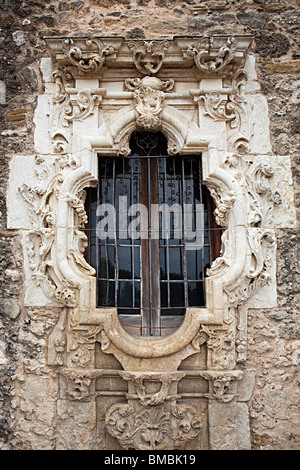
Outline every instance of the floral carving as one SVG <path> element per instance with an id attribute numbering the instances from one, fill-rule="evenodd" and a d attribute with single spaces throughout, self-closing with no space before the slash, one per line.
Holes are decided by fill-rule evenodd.
<path id="1" fill-rule="evenodd" d="M 84 228 L 86 223 L 88 222 L 88 218 L 84 207 L 85 194 L 86 195 L 85 191 L 82 191 L 79 195 L 79 196 L 72 194 L 68 193 L 65 195 L 65 199 L 68 204 L 73 208 L 77 216 L 78 220 L 78 227 L 80 228 Z"/>
<path id="2" fill-rule="evenodd" d="M 251 260 L 252 260 L 245 278 L 230 287 L 225 289 L 225 291 L 228 296 L 228 301 L 231 306 L 237 307 L 241 305 L 256 291 L 262 287 L 270 283 L 271 279 L 270 269 L 272 265 L 273 256 L 272 256 L 275 245 L 275 238 L 273 230 L 254 228 L 249 227 L 247 231 L 249 245 L 251 252 Z"/>
<path id="3" fill-rule="evenodd" d="M 282 200 L 281 194 L 277 190 L 272 191 L 270 184 L 270 180 L 274 175 L 273 169 L 267 157 L 259 157 L 252 159 L 246 158 L 236 154 L 229 154 L 225 161 L 224 168 L 229 169 L 240 185 L 244 187 L 247 193 L 248 205 L 247 209 L 248 215 L 248 222 L 249 226 L 264 226 L 269 223 L 274 206 L 281 204 Z"/>
<path id="4" fill-rule="evenodd" d="M 261 228 L 269 223 L 275 205 L 281 204 L 282 200 L 280 193 L 271 189 L 270 180 L 273 176 L 274 172 L 267 158 L 258 157 L 252 160 L 236 154 L 229 154 L 223 167 L 230 172 L 243 190 L 245 207 L 247 229 L 246 233 L 251 262 L 247 266 L 243 274 L 237 282 L 225 288 L 228 299 L 229 305 L 237 307 L 242 305 L 253 293 L 271 281 L 270 271 L 272 267 L 272 263 L 275 238 L 272 230 Z M 217 185 L 208 179 L 207 184 L 216 203 L 215 215 L 217 223 L 222 226 L 228 227 L 228 215 L 232 204 L 235 200 L 234 194 L 224 194 Z M 215 260 L 206 274 L 210 276 L 218 274 L 232 264 L 232 251 L 229 247 L 228 228 L 222 235 L 222 244 L 220 257 Z"/>
<path id="5" fill-rule="evenodd" d="M 72 75 L 69 71 L 66 66 L 60 66 L 53 74 L 53 78 L 56 85 L 56 92 L 53 98 L 53 110 L 51 118 L 51 135 L 53 143 L 54 152 L 63 154 L 67 152 L 70 132 L 69 129 L 71 123 L 75 121 L 82 121 L 95 112 L 95 106 L 100 104 L 101 99 L 101 95 L 100 91 L 95 94 L 89 89 L 80 89 L 79 91 L 73 88 L 74 84 L 74 79 Z"/>
<path id="6" fill-rule="evenodd" d="M 231 209 L 232 205 L 236 198 L 236 196 L 232 190 L 228 194 L 222 193 L 208 180 L 207 185 L 208 189 L 209 188 L 211 196 L 212 196 L 216 205 L 216 208 L 214 212 L 216 222 L 219 226 L 223 227 L 227 227 L 228 223 L 228 218 L 229 210 Z"/>
<path id="7" fill-rule="evenodd" d="M 55 109 L 53 115 L 52 127 L 54 123 L 59 126 L 65 127 L 69 127 L 70 122 L 75 121 L 83 120 L 84 119 L 94 112 L 95 105 L 99 96 L 93 95 L 89 89 L 83 89 L 78 92 L 74 101 L 71 98 L 69 93 L 64 89 L 64 93 L 54 97 L 53 101 L 55 105 Z"/>
<path id="8" fill-rule="evenodd" d="M 149 409 L 139 408 L 126 404 L 117 404 L 110 407 L 106 415 L 106 428 L 120 443 L 126 449 L 149 450 L 170 450 L 183 448 L 187 441 L 197 437 L 202 427 L 201 419 L 197 411 L 194 407 L 186 405 L 173 405 L 167 408 L 162 405 Z"/>
<path id="9" fill-rule="evenodd" d="M 211 352 L 211 363 L 214 367 L 217 365 L 222 368 L 227 368 L 231 365 L 230 362 L 231 361 L 230 354 L 234 346 L 234 333 L 229 320 L 224 319 L 224 325 L 219 326 L 215 325 L 207 326 L 209 325 L 201 325 L 201 327 L 191 342 L 191 344 L 196 351 L 200 351 L 201 346 L 205 343 L 207 347 Z"/>
<path id="10" fill-rule="evenodd" d="M 79 164 L 78 159 L 67 154 L 56 158 L 51 165 L 38 155 L 36 159 L 36 173 L 38 180 L 38 184 L 32 188 L 25 183 L 19 188 L 19 192 L 28 204 L 31 221 L 34 228 L 27 233 L 26 240 L 26 246 L 32 280 L 41 288 L 46 297 L 61 305 L 73 308 L 77 306 L 76 294 L 75 289 L 81 288 L 79 283 L 65 277 L 55 270 L 52 255 L 52 249 L 55 243 L 57 232 L 56 222 L 57 216 L 56 211 L 52 208 L 56 207 L 57 201 L 62 198 L 61 187 L 64 180 L 64 171 L 69 171 L 78 168 Z M 84 228 L 87 218 L 84 208 L 85 191 L 81 191 L 76 194 L 66 193 L 64 199 L 74 211 L 74 232 L 73 247 L 66 253 L 68 258 L 72 258 L 77 266 L 87 274 L 95 273 L 84 260 L 83 254 L 86 243 L 86 235 L 78 229 Z"/>
<path id="11" fill-rule="evenodd" d="M 248 126 L 248 121 L 244 105 L 247 103 L 244 95 L 244 87 L 246 80 L 244 71 L 239 69 L 232 78 L 228 87 L 228 93 L 216 91 L 204 94 L 197 99 L 202 102 L 205 110 L 205 114 L 210 116 L 215 121 L 223 121 L 229 124 L 230 128 L 233 132 L 228 141 L 229 148 L 236 152 L 243 153 L 249 151 L 249 144 L 251 136 Z"/>

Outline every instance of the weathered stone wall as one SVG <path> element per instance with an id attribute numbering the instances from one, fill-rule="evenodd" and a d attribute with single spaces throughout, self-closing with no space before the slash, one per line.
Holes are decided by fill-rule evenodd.
<path id="1" fill-rule="evenodd" d="M 255 39 L 252 53 L 255 55 L 258 78 L 262 92 L 268 99 L 272 150 L 273 155 L 291 155 L 296 207 L 299 207 L 300 184 L 299 163 L 299 143 L 300 63 L 299 40 L 300 0 L 199 1 L 195 0 L 43 0 L 0 0 L 0 125 L 1 145 L 0 154 L 1 174 L 0 203 L 0 254 L 1 264 L 0 323 L 0 449 L 55 449 L 55 409 L 58 396 L 58 382 L 53 370 L 46 365 L 46 337 L 58 318 L 54 310 L 23 309 L 23 262 L 19 234 L 7 229 L 5 197 L 11 156 L 34 154 L 34 124 L 33 117 L 38 95 L 43 89 L 39 60 L 47 55 L 43 35 L 88 35 L 123 36 L 127 38 L 166 38 L 178 35 L 189 35 L 246 33 L 254 35 Z M 251 310 L 249 316 L 248 338 L 249 344 L 247 367 L 257 369 L 256 383 L 250 409 L 250 423 L 253 449 L 300 449 L 299 418 L 299 361 L 300 357 L 299 284 L 299 229 L 295 229 L 277 230 L 278 253 L 277 258 L 278 307 L 271 310 Z"/>

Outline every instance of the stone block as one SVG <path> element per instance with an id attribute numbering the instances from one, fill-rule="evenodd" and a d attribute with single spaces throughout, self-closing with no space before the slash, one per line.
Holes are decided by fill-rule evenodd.
<path id="1" fill-rule="evenodd" d="M 247 97 L 247 111 L 249 122 L 253 124 L 252 132 L 252 136 L 250 140 L 250 154 L 268 154 L 271 150 L 271 145 L 269 131 L 268 104 L 265 96 L 258 95 L 256 96 L 251 96 Z"/>
<path id="2" fill-rule="evenodd" d="M 18 31 L 20 30 L 16 31 L 12 34 L 13 38 L 13 40 L 17 46 L 20 46 L 24 44 L 25 42 L 25 37 L 23 31 Z"/>
<path id="3" fill-rule="evenodd" d="M 6 86 L 4 81 L 2 80 L 0 80 L 0 104 L 2 105 L 6 104 Z"/>
<path id="4" fill-rule="evenodd" d="M 265 65 L 267 65 L 267 72 L 271 74 L 272 73 L 296 73 L 300 71 L 300 60 L 293 60 L 295 61 L 279 62 L 269 62 Z"/>
<path id="5" fill-rule="evenodd" d="M 237 17 L 240 23 L 244 25 L 248 26 L 254 29 L 260 29 L 264 28 L 265 25 L 267 20 L 267 16 L 265 13 L 261 12 L 250 11 L 246 11 L 237 14 Z"/>
<path id="6" fill-rule="evenodd" d="M 237 403 L 237 442 L 238 450 L 251 450 L 250 430 L 249 423 L 249 416 L 248 407 L 246 403 Z"/>

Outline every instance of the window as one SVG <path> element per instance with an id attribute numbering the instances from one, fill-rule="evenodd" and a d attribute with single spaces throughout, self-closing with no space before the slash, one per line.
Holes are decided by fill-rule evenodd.
<path id="1" fill-rule="evenodd" d="M 205 271 L 218 253 L 219 246 L 217 242 L 219 230 L 213 230 L 212 203 L 206 187 L 202 185 L 201 164 L 201 156 L 171 156 L 167 154 L 167 141 L 162 133 L 135 132 L 130 140 L 131 155 L 127 157 L 99 157 L 99 180 L 98 187 L 88 191 L 89 233 L 89 262 L 96 269 L 97 283 L 97 307 L 117 307 L 120 319 L 124 327 L 133 334 L 152 335 L 167 335 L 180 325 L 187 307 L 205 307 Z"/>

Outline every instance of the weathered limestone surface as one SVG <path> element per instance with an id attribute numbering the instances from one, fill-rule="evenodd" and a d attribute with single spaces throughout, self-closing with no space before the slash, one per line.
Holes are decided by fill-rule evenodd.
<path id="1" fill-rule="evenodd" d="M 31 227 L 30 215 L 17 188 L 23 183 L 40 183 L 46 169 L 41 161 L 36 165 L 36 155 L 54 155 L 49 131 L 52 108 L 49 99 L 55 92 L 51 64 L 43 36 L 114 36 L 137 39 L 172 38 L 177 35 L 250 34 L 254 36 L 254 43 L 246 64 L 248 79 L 245 90 L 248 95 L 247 114 L 253 125 L 249 142 L 251 162 L 262 160 L 270 164 L 275 175 L 268 179 L 272 192 L 279 191 L 283 203 L 274 205 L 263 228 L 274 231 L 276 246 L 272 245 L 271 256 L 276 262 L 269 271 L 272 281 L 244 303 L 247 317 L 247 356 L 242 368 L 248 373 L 224 394 L 234 392 L 235 396 L 228 403 L 216 399 L 218 389 L 213 387 L 214 379 L 205 377 L 202 359 L 194 362 L 203 375 L 195 388 L 207 397 L 198 398 L 197 408 L 201 415 L 202 428 L 189 442 L 190 448 L 230 448 L 279 450 L 300 449 L 299 418 L 299 362 L 300 340 L 299 315 L 299 196 L 300 192 L 299 131 L 300 78 L 299 73 L 299 3 L 295 0 L 286 1 L 203 2 L 168 0 L 135 0 L 21 1 L 0 3 L 0 135 L 1 192 L 0 197 L 0 271 L 1 277 L 0 312 L 0 450 L 10 449 L 121 448 L 118 440 L 106 431 L 108 411 L 118 413 L 117 404 L 127 405 L 127 385 L 137 394 L 132 377 L 82 377 L 79 389 L 82 401 L 74 401 L 78 388 L 72 388 L 72 375 L 58 373 L 59 365 L 48 365 L 52 358 L 48 343 L 56 325 L 62 334 L 63 313 L 59 303 L 46 300 L 32 285 L 24 238 Z M 118 369 L 118 360 L 100 350 L 95 369 L 107 368 Z M 121 396 L 105 398 L 106 408 L 102 404 L 103 384 L 114 383 Z M 145 401 L 157 391 L 148 376 Z M 231 355 L 221 354 L 220 360 L 225 369 L 233 362 Z M 76 132 L 89 126 L 90 121 L 73 123 Z M 239 162 L 231 161 L 225 165 L 237 172 Z M 221 137 L 215 145 L 217 155 L 224 142 Z M 74 356 L 70 356 L 68 367 L 74 366 Z M 56 344 L 59 359 L 62 344 Z M 267 198 L 262 206 L 268 212 Z M 224 134 L 224 123 L 217 123 Z M 246 313 L 240 312 L 241 323 Z M 204 116 L 203 123 L 211 119 Z"/>

